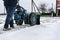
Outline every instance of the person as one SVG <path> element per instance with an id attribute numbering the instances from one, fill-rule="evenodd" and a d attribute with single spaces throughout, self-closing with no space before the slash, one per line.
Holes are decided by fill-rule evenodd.
<path id="1" fill-rule="evenodd" d="M 18 0 L 2 0 L 4 1 L 4 5 L 6 9 L 7 14 L 4 26 L 4 30 L 3 28 L 4 31 L 9 30 L 12 28 L 14 28 L 13 20 L 13 16 L 15 9 L 16 6 L 18 2 Z M 10 24 L 10 29 L 9 27 Z"/>

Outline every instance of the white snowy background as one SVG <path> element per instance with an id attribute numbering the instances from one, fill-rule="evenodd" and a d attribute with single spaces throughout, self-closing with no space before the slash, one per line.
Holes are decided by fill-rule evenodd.
<path id="1" fill-rule="evenodd" d="M 15 29 L 13 29 L 9 31 L 4 32 L 6 31 L 2 31 L 3 27 L 4 27 L 5 19 L 6 15 L 0 15 L 0 40 L 60 40 L 60 17 L 41 17 L 41 24 L 39 25 L 31 26 L 23 24 L 24 25 L 18 26 L 15 24 L 13 25 L 17 28 Z M 56 5 L 56 0 L 34 0 L 37 5 L 37 6 L 41 3 L 47 3 L 49 8 L 50 6 L 51 8 L 51 3 L 55 4 L 54 5 L 54 9 Z M 31 0 L 26 0 L 28 1 L 24 0 L 20 0 L 20 2 L 21 6 L 22 6 L 29 11 L 31 11 L 30 6 Z M 0 0 L 0 13 L 3 13 L 4 11 L 4 7 L 3 2 L 4 1 Z"/>
<path id="2" fill-rule="evenodd" d="M 0 40 L 60 40 L 60 17 L 41 17 L 41 24 L 39 25 L 31 26 L 23 24 L 24 25 L 18 26 L 15 24 L 13 25 L 17 28 L 15 29 L 13 29 L 9 31 L 4 32 L 6 31 L 2 31 L 4 25 L 5 19 L 6 16 L 0 16 Z"/>
<path id="3" fill-rule="evenodd" d="M 39 5 L 39 4 L 43 3 L 47 4 L 47 8 L 51 8 L 52 7 L 52 3 L 53 3 L 53 7 L 55 11 L 56 9 L 56 0 L 34 0 L 34 1 L 38 7 Z M 31 0 L 20 0 L 19 3 L 22 7 L 23 7 L 29 12 L 31 12 Z M 4 4 L 3 0 L 0 0 L 0 13 L 4 13 L 4 5 L 3 2 Z"/>

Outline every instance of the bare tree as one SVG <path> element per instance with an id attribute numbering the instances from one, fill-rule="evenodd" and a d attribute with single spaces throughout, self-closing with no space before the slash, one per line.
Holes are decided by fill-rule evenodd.
<path id="1" fill-rule="evenodd" d="M 44 3 L 39 5 L 39 10 L 40 10 L 43 12 L 41 13 L 45 13 L 46 9 L 46 4 Z"/>
<path id="2" fill-rule="evenodd" d="M 48 9 L 49 13 L 51 13 L 51 15 L 52 17 L 54 13 L 53 4 L 52 2 L 52 7 Z"/>
<path id="3" fill-rule="evenodd" d="M 53 12 L 53 10 L 54 9 L 50 8 L 48 10 L 50 14 L 52 10 Z"/>

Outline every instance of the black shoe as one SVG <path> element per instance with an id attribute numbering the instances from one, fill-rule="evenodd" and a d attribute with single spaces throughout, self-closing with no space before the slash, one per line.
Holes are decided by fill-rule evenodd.
<path id="1" fill-rule="evenodd" d="M 7 31 L 12 29 L 11 28 L 4 28 L 3 31 Z"/>
<path id="2" fill-rule="evenodd" d="M 11 27 L 9 28 L 14 29 L 16 27 Z"/>

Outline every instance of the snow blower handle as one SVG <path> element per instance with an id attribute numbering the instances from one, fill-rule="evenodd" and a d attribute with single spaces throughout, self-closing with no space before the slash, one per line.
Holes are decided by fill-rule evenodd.
<path id="1" fill-rule="evenodd" d="M 17 5 L 19 5 L 19 0 L 16 1 L 18 2 Z"/>

